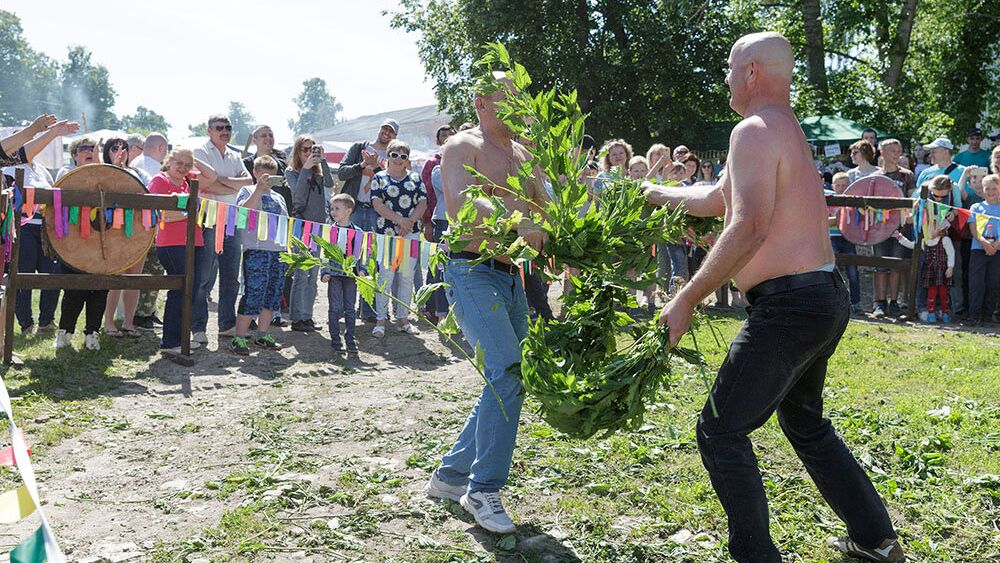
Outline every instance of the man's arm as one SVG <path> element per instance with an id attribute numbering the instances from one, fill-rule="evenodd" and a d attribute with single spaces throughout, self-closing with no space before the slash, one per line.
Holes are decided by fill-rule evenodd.
<path id="1" fill-rule="evenodd" d="M 727 175 L 731 185 L 732 214 L 729 222 L 697 273 L 676 297 L 693 307 L 739 272 L 742 267 L 752 259 L 767 237 L 773 212 L 777 180 L 777 172 L 780 156 L 771 146 L 766 126 L 757 117 L 739 124 L 732 133 Z"/>
<path id="2" fill-rule="evenodd" d="M 717 217 L 725 215 L 725 202 L 723 196 L 723 187 L 728 181 L 728 175 L 724 171 L 717 184 L 713 186 L 709 185 L 687 186 L 662 186 L 648 181 L 643 183 L 642 187 L 647 198 L 647 202 L 653 205 L 663 205 L 668 204 L 672 206 L 683 204 L 687 213 L 693 216 L 706 217 Z"/>
<path id="3" fill-rule="evenodd" d="M 32 140 L 26 142 L 24 146 L 26 157 L 29 162 L 33 160 L 43 149 L 57 137 L 74 133 L 79 129 L 79 124 L 63 120 L 56 123 L 43 134 Z"/>
<path id="4" fill-rule="evenodd" d="M 360 176 L 365 168 L 360 155 L 362 149 L 363 143 L 356 143 L 350 147 L 342 160 L 337 173 L 338 177 L 341 181 L 346 181 Z"/>
<path id="5" fill-rule="evenodd" d="M 17 151 L 39 133 L 48 130 L 56 124 L 56 119 L 54 115 L 44 114 L 36 118 L 32 123 L 4 139 L 0 139 L 0 149 L 4 154 L 11 155 Z"/>

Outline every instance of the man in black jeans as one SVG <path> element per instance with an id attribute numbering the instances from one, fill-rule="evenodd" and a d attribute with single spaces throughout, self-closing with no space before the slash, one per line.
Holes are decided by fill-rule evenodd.
<path id="1" fill-rule="evenodd" d="M 779 424 L 826 501 L 847 525 L 848 535 L 827 541 L 829 546 L 844 553 L 872 561 L 900 562 L 905 558 L 885 508 L 868 477 L 823 414 L 822 392 L 828 363 L 849 321 L 849 294 L 836 269 L 828 234 L 825 200 L 805 137 L 788 102 L 794 60 L 789 42 L 777 33 L 758 33 L 738 39 L 731 52 L 727 80 L 733 109 L 745 118 L 734 128 L 725 173 L 716 186 L 669 188 L 646 184 L 647 199 L 654 204 L 685 202 L 689 214 L 726 216 L 726 228 L 692 280 L 664 307 L 659 322 L 669 325 L 671 346 L 689 329 L 694 306 L 732 278 L 746 293 L 751 305 L 748 320 L 734 339 L 697 426 L 697 440 L 704 464 L 728 518 L 730 554 L 739 562 L 781 563 L 781 557 L 770 536 L 767 501 L 749 435 L 777 412 Z"/>

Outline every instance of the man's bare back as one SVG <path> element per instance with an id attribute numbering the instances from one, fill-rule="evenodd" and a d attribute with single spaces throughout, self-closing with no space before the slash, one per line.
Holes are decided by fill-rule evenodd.
<path id="1" fill-rule="evenodd" d="M 829 241 L 826 223 L 827 211 L 821 181 L 818 175 L 805 137 L 793 113 L 779 108 L 769 108 L 743 120 L 738 127 L 754 127 L 767 141 L 767 147 L 755 146 L 735 146 L 742 141 L 737 137 L 730 151 L 753 154 L 762 151 L 775 153 L 776 168 L 758 172 L 769 176 L 758 181 L 774 182 L 774 195 L 773 208 L 764 241 L 752 257 L 733 278 L 739 288 L 747 290 L 768 279 L 817 269 L 834 262 L 834 255 Z M 726 180 L 720 185 L 726 206 L 726 224 L 732 219 L 732 191 L 734 183 L 738 186 L 743 182 L 743 175 L 749 173 L 734 167 L 731 160 L 727 163 Z"/>
<path id="2" fill-rule="evenodd" d="M 470 166 L 498 186 L 508 187 L 507 176 L 516 176 L 520 166 L 532 157 L 522 145 L 510 140 L 493 141 L 479 127 L 457 133 L 445 146 L 442 155 L 441 174 L 449 217 L 455 217 L 467 199 L 466 188 L 485 183 L 466 170 L 464 166 Z M 526 213 L 538 209 L 508 191 L 486 187 L 486 193 L 502 198 L 507 209 Z M 477 205 L 482 216 L 492 211 L 492 205 L 487 200 L 478 200 Z M 540 197 L 539 191 L 533 183 L 529 183 L 527 195 L 537 203 Z M 482 239 L 471 239 L 470 249 L 477 248 Z M 506 257 L 498 257 L 499 261 L 510 262 Z"/>

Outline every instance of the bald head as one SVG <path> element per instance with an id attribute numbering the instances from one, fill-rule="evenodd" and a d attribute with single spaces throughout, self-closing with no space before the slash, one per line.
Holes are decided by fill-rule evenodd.
<path id="1" fill-rule="evenodd" d="M 729 73 L 726 79 L 732 94 L 730 105 L 735 111 L 745 116 L 749 106 L 755 103 L 772 101 L 787 103 L 791 84 L 794 61 L 791 47 L 787 39 L 780 34 L 771 32 L 763 32 L 743 36 L 734 44 L 729 57 Z"/>
<path id="2" fill-rule="evenodd" d="M 157 161 L 162 162 L 166 156 L 168 151 L 168 142 L 166 137 L 162 134 L 158 132 L 154 132 L 147 136 L 143 148 L 143 154 L 149 156 Z"/>

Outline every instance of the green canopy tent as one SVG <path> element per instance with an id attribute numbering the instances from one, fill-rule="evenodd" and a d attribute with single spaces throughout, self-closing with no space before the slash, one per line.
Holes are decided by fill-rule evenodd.
<path id="1" fill-rule="evenodd" d="M 821 143 L 828 144 L 844 142 L 853 142 L 861 139 L 862 133 L 866 127 L 843 117 L 832 115 L 823 115 L 804 118 L 799 121 L 807 140 L 811 143 Z M 875 129 L 879 139 L 888 138 L 888 133 Z"/>

